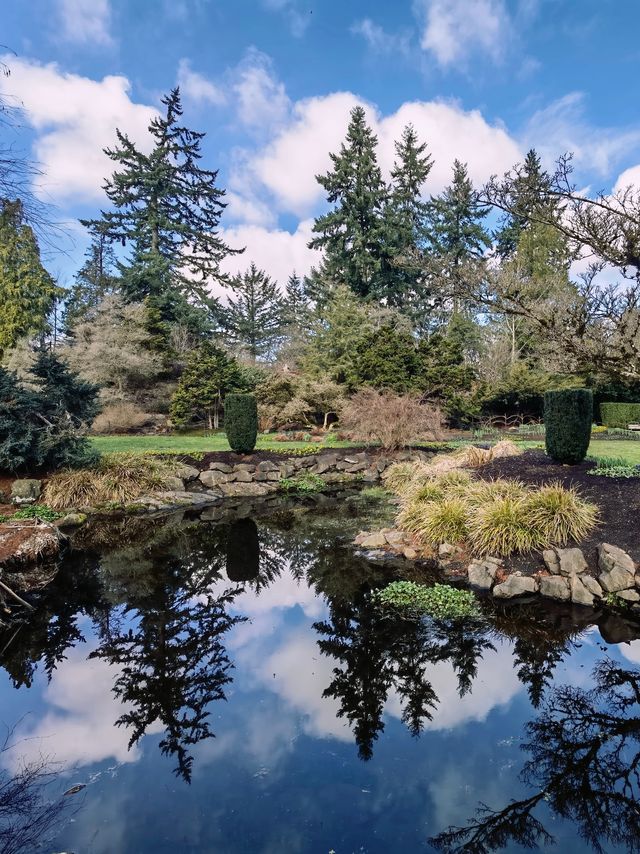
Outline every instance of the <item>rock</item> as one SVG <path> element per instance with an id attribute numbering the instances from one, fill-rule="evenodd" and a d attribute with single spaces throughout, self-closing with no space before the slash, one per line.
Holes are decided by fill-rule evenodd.
<path id="1" fill-rule="evenodd" d="M 411 560 L 415 560 L 418 556 L 418 552 L 412 547 L 408 546 L 403 549 L 403 555 L 406 559 Z"/>
<path id="2" fill-rule="evenodd" d="M 225 497 L 232 496 L 263 496 L 268 493 L 269 488 L 266 484 L 253 482 L 249 483 L 239 482 L 234 483 L 223 483 L 219 484 L 220 489 Z"/>
<path id="3" fill-rule="evenodd" d="M 15 505 L 33 503 L 40 497 L 41 491 L 41 481 L 36 479 L 18 479 L 13 482 L 11 490 L 11 500 Z"/>
<path id="4" fill-rule="evenodd" d="M 497 598 L 503 598 L 508 599 L 520 596 L 533 594 L 537 592 L 538 588 L 535 578 L 513 574 L 504 581 L 493 588 L 493 595 Z"/>
<path id="5" fill-rule="evenodd" d="M 385 534 L 381 532 L 377 532 L 367 535 L 359 544 L 364 548 L 375 549 L 382 548 L 387 545 L 387 540 Z"/>
<path id="6" fill-rule="evenodd" d="M 255 464 L 245 463 L 240 463 L 235 465 L 233 470 L 236 474 L 239 472 L 255 472 L 256 468 Z"/>
<path id="7" fill-rule="evenodd" d="M 560 566 L 558 557 L 555 551 L 551 549 L 545 549 L 542 553 L 543 560 L 547 569 L 552 575 L 556 575 L 560 573 Z"/>
<path id="8" fill-rule="evenodd" d="M 470 564 L 467 571 L 470 585 L 479 589 L 489 590 L 494 582 L 496 573 L 498 568 L 494 562 L 486 560 L 484 561 L 475 561 Z"/>
<path id="9" fill-rule="evenodd" d="M 257 467 L 258 471 L 263 472 L 271 472 L 278 471 L 279 466 L 273 462 L 269 461 L 263 461 L 258 463 Z"/>
<path id="10" fill-rule="evenodd" d="M 580 579 L 583 584 L 587 589 L 591 593 L 597 598 L 603 598 L 603 591 L 601 586 L 595 578 L 587 574 L 583 574 Z"/>
<path id="11" fill-rule="evenodd" d="M 569 579 L 558 575 L 552 575 L 550 576 L 541 576 L 539 580 L 540 594 L 545 597 L 561 601 L 567 601 L 572 596 Z M 572 578 L 576 578 L 575 574 Z"/>
<path id="12" fill-rule="evenodd" d="M 296 469 L 295 465 L 291 463 L 281 463 L 279 466 L 279 470 L 280 476 L 284 478 L 288 478 L 292 477 L 295 473 Z"/>
<path id="13" fill-rule="evenodd" d="M 625 619 L 623 616 L 611 613 L 608 613 L 604 619 L 598 625 L 599 631 L 604 641 L 609 644 L 618 644 L 634 640 L 638 638 L 640 634 L 637 623 Z"/>
<path id="14" fill-rule="evenodd" d="M 166 491 L 176 492 L 180 492 L 184 491 L 184 484 L 183 480 L 178 477 L 167 476 L 164 480 L 163 486 L 165 487 Z"/>
<path id="15" fill-rule="evenodd" d="M 8 522 L 0 525 L 0 567 L 18 565 L 31 564 L 55 557 L 59 551 L 63 537 L 56 526 L 45 524 L 41 524 L 35 521 L 28 523 L 23 521 L 19 523 Z"/>
<path id="16" fill-rule="evenodd" d="M 58 528 L 65 528 L 78 527 L 85 523 L 87 518 L 86 514 L 78 512 L 71 512 L 59 519 L 55 523 Z"/>
<path id="17" fill-rule="evenodd" d="M 334 468 L 338 462 L 338 458 L 337 454 L 328 454 L 318 457 L 317 459 L 314 470 L 317 474 L 322 474 Z"/>
<path id="18" fill-rule="evenodd" d="M 590 591 L 585 583 L 585 579 L 590 576 L 583 576 L 575 575 L 570 578 L 571 586 L 571 601 L 575 604 L 581 605 L 589 607 L 593 607 L 594 601 L 594 594 Z"/>
<path id="19" fill-rule="evenodd" d="M 198 479 L 206 486 L 210 488 L 219 486 L 230 481 L 230 475 L 219 470 L 215 469 L 216 470 L 209 470 L 201 472 Z"/>
<path id="20" fill-rule="evenodd" d="M 235 481 L 241 483 L 249 483 L 253 481 L 254 477 L 253 473 L 244 469 L 240 469 L 235 471 Z"/>
<path id="21" fill-rule="evenodd" d="M 363 479 L 365 482 L 375 482 L 379 480 L 379 473 L 376 467 L 368 469 L 364 472 Z"/>
<path id="22" fill-rule="evenodd" d="M 439 557 L 444 558 L 453 556 L 456 551 L 456 547 L 446 542 L 439 544 L 438 553 Z"/>
<path id="23" fill-rule="evenodd" d="M 611 572 L 616 566 L 630 573 L 635 573 L 635 565 L 631 557 L 621 549 L 606 543 L 602 543 L 598 548 L 598 563 L 599 567 L 602 572 Z"/>
<path id="24" fill-rule="evenodd" d="M 196 467 L 185 464 L 181 464 L 176 469 L 175 476 L 186 482 L 190 482 L 198 479 L 200 472 Z"/>
<path id="25" fill-rule="evenodd" d="M 635 575 L 619 566 L 615 566 L 609 571 L 602 572 L 597 579 L 604 591 L 614 593 L 635 587 Z"/>
<path id="26" fill-rule="evenodd" d="M 227 473 L 231 473 L 233 470 L 232 466 L 222 462 L 217 462 L 215 461 L 209 464 L 209 470 L 213 471 L 217 471 Z"/>
<path id="27" fill-rule="evenodd" d="M 396 530 L 390 530 L 384 532 L 385 537 L 388 544 L 393 545 L 400 545 L 406 540 L 406 536 L 404 532 Z"/>
<path id="28" fill-rule="evenodd" d="M 575 574 L 580 574 L 586 571 L 588 567 L 587 563 L 582 552 L 579 548 L 569 548 L 567 549 L 557 549 L 557 553 L 559 560 L 559 570 L 561 575 L 567 576 L 571 576 Z"/>
<path id="29" fill-rule="evenodd" d="M 621 599 L 627 602 L 631 603 L 635 603 L 640 602 L 640 594 L 637 590 L 633 589 L 634 590 L 628 589 L 630 590 L 623 590 L 619 591 L 616 595 Z"/>
<path id="30" fill-rule="evenodd" d="M 267 481 L 272 482 L 278 482 L 281 478 L 280 472 L 278 471 L 270 471 L 266 473 L 266 475 Z"/>

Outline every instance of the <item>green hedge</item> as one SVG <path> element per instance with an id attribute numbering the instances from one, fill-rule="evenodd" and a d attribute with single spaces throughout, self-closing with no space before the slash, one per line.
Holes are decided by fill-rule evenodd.
<path id="1" fill-rule="evenodd" d="M 250 453 L 255 447 L 258 429 L 257 405 L 255 396 L 251 394 L 243 394 L 235 393 L 226 395 L 224 406 L 224 426 L 228 441 L 232 450 L 238 453 Z"/>
<path id="2" fill-rule="evenodd" d="M 608 427 L 627 429 L 629 424 L 636 424 L 640 423 L 640 403 L 621 403 L 607 402 L 600 405 L 601 422 Z"/>
<path id="3" fill-rule="evenodd" d="M 585 458 L 589 447 L 593 414 L 593 396 L 591 391 L 586 389 L 568 389 L 545 392 L 544 403 L 545 436 L 547 453 L 555 460 L 568 464 L 577 464 Z"/>

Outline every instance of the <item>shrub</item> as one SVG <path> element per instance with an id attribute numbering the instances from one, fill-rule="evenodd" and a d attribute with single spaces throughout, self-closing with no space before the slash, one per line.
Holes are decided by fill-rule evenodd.
<path id="1" fill-rule="evenodd" d="M 92 434 L 111 434 L 126 433 L 140 428 L 151 421 L 151 416 L 132 403 L 123 401 L 106 406 L 102 412 L 95 418 L 91 426 Z"/>
<path id="2" fill-rule="evenodd" d="M 341 426 L 352 432 L 355 440 L 367 442 L 374 440 L 387 450 L 393 450 L 409 446 L 417 440 L 423 438 L 438 439 L 442 420 L 438 409 L 428 404 L 422 404 L 417 396 L 397 394 L 388 390 L 380 392 L 373 389 L 361 389 L 343 407 L 340 420 Z"/>
<path id="3" fill-rule="evenodd" d="M 581 540 L 595 527 L 598 517 L 598 510 L 596 506 L 581 499 L 574 488 L 564 488 L 558 481 L 545 485 L 529 495 L 524 502 L 524 507 L 529 516 L 529 522 L 543 538 L 545 542 L 563 546 L 570 540 L 577 541 Z"/>
<path id="4" fill-rule="evenodd" d="M 470 522 L 471 540 L 475 550 L 480 554 L 489 554 L 503 556 L 508 556 L 515 552 L 526 553 L 546 545 L 543 536 L 532 525 L 529 518 L 529 513 L 524 501 L 507 497 L 497 499 L 483 507 L 478 508 Z"/>
<path id="5" fill-rule="evenodd" d="M 258 429 L 257 409 L 256 398 L 251 394 L 228 394 L 225 400 L 224 415 L 224 426 L 228 441 L 232 450 L 238 453 L 250 453 L 255 447 Z"/>
<path id="6" fill-rule="evenodd" d="M 48 507 L 56 510 L 84 507 L 96 507 L 111 503 L 126 503 L 150 491 L 163 488 L 167 477 L 174 475 L 178 463 L 174 460 L 154 455 L 116 453 L 103 455 L 98 464 L 92 468 L 58 472 L 49 479 L 45 487 L 43 496 Z"/>
<path id="7" fill-rule="evenodd" d="M 593 396 L 591 391 L 586 389 L 566 389 L 568 390 L 550 391 L 545 393 L 546 450 L 549 456 L 561 463 L 570 464 L 577 464 L 585 458 L 589 446 L 593 416 Z"/>
<path id="8" fill-rule="evenodd" d="M 627 429 L 628 425 L 634 423 L 640 423 L 640 403 L 618 403 L 608 402 L 600 404 L 600 410 L 601 420 L 606 427 L 610 427 Z"/>
<path id="9" fill-rule="evenodd" d="M 473 592 L 452 587 L 437 583 L 430 587 L 409 581 L 396 581 L 390 583 L 387 587 L 374 593 L 374 600 L 385 607 L 396 608 L 406 612 L 420 614 L 427 614 L 438 619 L 447 619 L 467 617 L 477 617 L 481 615 L 477 599 Z"/>

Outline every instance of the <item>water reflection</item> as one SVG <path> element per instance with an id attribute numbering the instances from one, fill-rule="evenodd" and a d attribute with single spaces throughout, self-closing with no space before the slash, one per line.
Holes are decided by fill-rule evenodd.
<path id="1" fill-rule="evenodd" d="M 537 609 L 483 603 L 484 618 L 476 621 L 403 620 L 373 606 L 369 592 L 389 580 L 398 567 L 374 565 L 353 555 L 344 543 L 362 526 L 357 512 L 388 512 L 350 499 L 339 506 L 278 507 L 268 515 L 206 521 L 177 516 L 160 524 L 151 520 L 109 521 L 104 528 L 84 531 L 78 547 L 30 623 L 12 635 L 0 637 L 0 661 L 15 688 L 32 689 L 40 675 L 51 684 L 41 690 L 47 710 L 23 728 L 27 735 L 50 740 L 61 759 L 87 764 L 111 758 L 130 767 L 142 758 L 142 737 L 154 735 L 180 778 L 191 783 L 199 763 L 235 761 L 252 750 L 253 759 L 271 767 L 284 758 L 301 735 L 355 744 L 351 751 L 370 766 L 400 723 L 415 738 L 447 732 L 466 723 L 485 721 L 494 710 L 528 700 L 541 716 L 529 725 L 526 748 L 532 755 L 521 777 L 534 792 L 434 839 L 443 851 L 489 852 L 511 844 L 545 843 L 548 832 L 539 813 L 544 804 L 579 827 L 584 839 L 598 852 L 598 839 L 628 845 L 637 832 L 637 813 L 628 814 L 637 779 L 624 778 L 625 757 L 636 741 L 640 677 L 632 670 L 601 665 L 594 673 L 594 686 L 557 686 L 557 674 L 579 651 L 598 615 L 565 607 Z M 229 700 L 236 728 L 223 728 L 220 700 Z M 633 627 L 607 622 L 610 637 L 629 636 Z M 615 828 L 597 811 L 604 806 L 615 819 Z M 599 794 L 587 803 L 586 786 Z"/>

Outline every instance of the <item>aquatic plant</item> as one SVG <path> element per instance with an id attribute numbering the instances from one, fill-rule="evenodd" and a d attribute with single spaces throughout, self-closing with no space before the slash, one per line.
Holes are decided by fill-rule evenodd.
<path id="1" fill-rule="evenodd" d="M 399 609 L 410 613 L 423 614 L 442 619 L 446 619 L 466 617 L 477 617 L 481 614 L 476 597 L 473 592 L 437 583 L 430 587 L 409 581 L 394 581 L 381 590 L 377 591 L 373 594 L 375 601 L 384 607 Z"/>
<path id="2" fill-rule="evenodd" d="M 312 472 L 308 472 L 300 474 L 293 478 L 281 478 L 278 483 L 278 487 L 280 491 L 291 493 L 314 493 L 319 492 L 326 486 L 325 482 L 321 476 Z"/>

